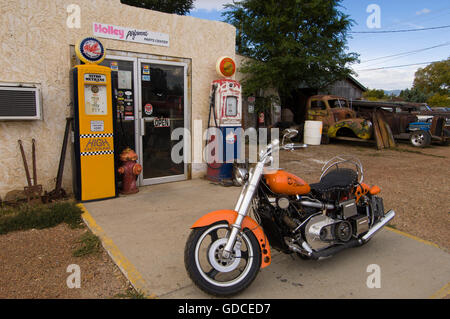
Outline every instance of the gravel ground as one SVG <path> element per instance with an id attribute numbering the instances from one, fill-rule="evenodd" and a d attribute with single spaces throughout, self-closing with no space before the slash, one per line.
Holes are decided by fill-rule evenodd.
<path id="1" fill-rule="evenodd" d="M 310 183 L 318 182 L 323 164 L 334 156 L 344 154 L 350 154 L 360 159 L 364 168 L 364 182 L 370 186 L 377 185 L 382 189 L 380 194 L 383 198 L 385 209 L 395 209 L 396 217 L 389 223 L 395 228 L 435 243 L 448 251 L 450 247 L 450 167 L 449 163 L 450 151 L 450 146 L 434 145 L 424 149 L 420 149 L 403 143 L 394 150 L 377 150 L 374 146 L 358 143 L 338 141 L 328 145 L 312 146 L 291 152 L 283 150 L 280 156 L 280 166 Z"/>
<path id="2" fill-rule="evenodd" d="M 103 249 L 98 253 L 88 255 L 81 257 L 72 257 L 72 251 L 79 247 L 78 241 L 80 236 L 88 229 L 71 229 L 64 223 L 53 228 L 38 230 L 34 229 L 26 231 L 13 232 L 0 236 L 0 298 L 114 298 L 119 294 L 126 295 L 129 284 L 118 268 Z M 80 265 L 81 275 L 81 288 L 68 289 L 66 281 L 71 274 L 67 272 L 67 267 L 72 264 Z"/>

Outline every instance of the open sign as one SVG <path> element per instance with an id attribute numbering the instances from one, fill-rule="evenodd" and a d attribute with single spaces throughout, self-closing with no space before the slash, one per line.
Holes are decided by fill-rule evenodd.
<path id="1" fill-rule="evenodd" d="M 155 118 L 154 121 L 154 127 L 158 128 L 159 127 L 170 127 L 170 119 L 168 118 Z"/>

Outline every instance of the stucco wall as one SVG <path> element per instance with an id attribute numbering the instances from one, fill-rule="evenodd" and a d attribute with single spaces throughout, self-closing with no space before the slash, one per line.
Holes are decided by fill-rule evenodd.
<path id="1" fill-rule="evenodd" d="M 70 67 L 70 45 L 74 45 L 81 37 L 92 36 L 92 23 L 96 22 L 170 34 L 170 47 L 164 47 L 100 38 L 106 49 L 111 49 L 158 55 L 191 59 L 192 111 L 192 120 L 202 119 L 205 127 L 208 113 L 210 82 L 216 78 L 215 65 L 217 58 L 224 55 L 235 57 L 235 28 L 225 23 L 169 14 L 123 5 L 117 0 L 0 0 L 0 82 L 10 82 L 39 83 L 42 90 L 44 120 L 40 121 L 0 121 L 0 197 L 12 189 L 22 189 L 27 184 L 17 141 L 23 139 L 29 163 L 31 163 L 31 139 L 35 138 L 37 142 L 37 160 L 38 182 L 44 185 L 44 189 L 49 190 L 53 189 L 59 161 L 59 157 L 64 131 L 65 117 L 70 115 L 69 73 Z M 81 9 L 81 28 L 68 28 L 66 22 L 69 15 L 66 7 L 71 4 L 79 5 Z M 70 192 L 72 173 L 68 149 L 64 174 L 63 187 Z M 203 174 L 202 165 L 193 165 L 192 176 L 196 177 Z"/>

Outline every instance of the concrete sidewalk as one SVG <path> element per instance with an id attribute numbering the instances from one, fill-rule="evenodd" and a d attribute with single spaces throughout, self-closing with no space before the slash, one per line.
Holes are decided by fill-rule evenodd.
<path id="1" fill-rule="evenodd" d="M 147 294 L 162 298 L 211 298 L 195 287 L 184 269 L 184 246 L 192 224 L 205 213 L 219 209 L 233 209 L 241 188 L 214 185 L 204 180 L 187 181 L 142 187 L 138 194 L 104 201 L 86 203 L 84 204 L 92 219 L 109 243 L 107 249 L 120 251 L 116 261 L 119 265 L 125 263 L 142 276 L 141 287 Z M 305 261 L 294 256 L 272 252 L 273 260 L 270 266 L 262 270 L 249 288 L 237 297 L 242 298 L 419 298 L 441 297 L 449 293 L 450 271 L 450 255 L 434 245 L 407 237 L 399 232 L 385 229 L 378 234 L 365 246 L 344 251 L 331 258 L 318 261 Z M 380 266 L 381 274 L 381 288 L 367 288 L 366 281 L 373 272 L 368 272 L 368 266 L 374 264 Z"/>

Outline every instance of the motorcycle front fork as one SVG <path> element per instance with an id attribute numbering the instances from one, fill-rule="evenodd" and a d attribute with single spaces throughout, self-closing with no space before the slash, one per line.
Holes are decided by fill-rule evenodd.
<path id="1" fill-rule="evenodd" d="M 236 240 L 237 236 L 241 230 L 243 221 L 247 214 L 250 205 L 258 185 L 263 172 L 264 167 L 264 163 L 258 162 L 253 173 L 250 171 L 250 176 L 248 182 L 244 185 L 234 210 L 238 212 L 235 222 L 231 226 L 231 232 L 227 242 L 223 250 L 222 254 L 224 258 L 229 258 L 233 250 Z"/>

